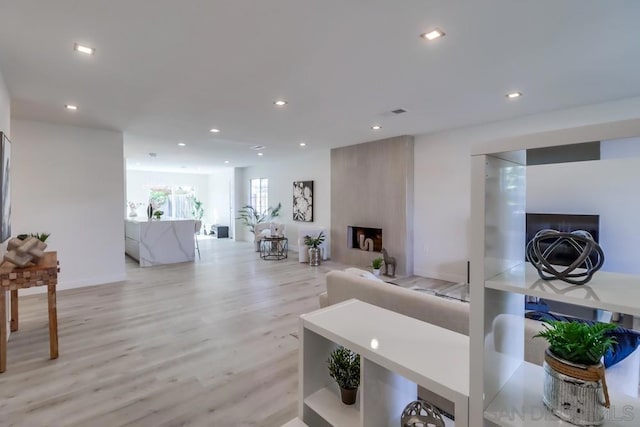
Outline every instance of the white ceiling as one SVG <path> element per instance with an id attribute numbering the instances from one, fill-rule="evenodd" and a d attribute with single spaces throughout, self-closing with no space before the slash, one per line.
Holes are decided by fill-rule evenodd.
<path id="1" fill-rule="evenodd" d="M 419 134 L 540 112 L 640 95 L 640 1 L 634 0 L 458 0 L 180 0 L 0 0 L 0 67 L 9 88 L 13 117 L 122 130 L 125 134 L 125 152 L 130 166 L 174 168 L 192 172 L 222 166 L 225 159 L 233 166 L 242 166 L 314 149 L 346 145 L 401 134 Z M 441 27 L 447 36 L 430 43 L 419 38 L 419 33 Z M 76 41 L 98 49 L 94 57 L 82 56 L 71 49 Z M 523 92 L 525 97 L 511 102 L 503 96 L 514 89 Z M 255 143 L 268 146 L 261 159 L 249 147 Z M 290 101 L 286 108 L 276 108 L 272 102 L 280 97 Z M 71 113 L 63 109 L 64 103 L 77 103 L 81 110 Z M 388 112 L 399 106 L 410 111 L 399 117 Z M 215 136 L 207 132 L 212 126 L 223 130 Z M 374 133 L 369 126 L 380 123 L 383 129 Z M 159 153 L 151 162 L 148 152 Z M 309 145 L 303 149 L 298 146 L 301 140 Z M 178 148 L 178 140 L 189 144 Z"/>

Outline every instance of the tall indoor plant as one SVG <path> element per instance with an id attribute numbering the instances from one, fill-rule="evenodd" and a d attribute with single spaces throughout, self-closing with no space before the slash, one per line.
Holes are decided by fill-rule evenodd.
<path id="1" fill-rule="evenodd" d="M 575 322 L 549 321 L 544 323 L 545 329 L 535 336 L 545 338 L 550 344 L 545 354 L 544 369 L 545 373 L 543 399 L 545 405 L 559 418 L 576 425 L 599 425 L 604 421 L 605 413 L 604 408 L 610 406 L 609 398 L 606 384 L 604 367 L 600 359 L 616 344 L 616 339 L 606 334 L 616 328 L 615 324 Z"/>
<path id="2" fill-rule="evenodd" d="M 245 225 L 248 227 L 250 232 L 255 235 L 255 229 L 257 224 L 267 222 L 279 216 L 281 208 L 281 202 L 275 207 L 269 207 L 265 212 L 260 212 L 251 205 L 245 205 L 238 211 L 239 215 L 236 219 L 240 220 Z"/>
<path id="3" fill-rule="evenodd" d="M 330 354 L 328 362 L 329 374 L 337 383 L 340 388 L 342 402 L 347 405 L 352 405 L 356 402 L 357 392 L 360 382 L 360 356 L 354 352 L 344 347 L 340 346 Z"/>
<path id="4" fill-rule="evenodd" d="M 305 245 L 309 247 L 308 251 L 309 255 L 309 262 L 310 266 L 318 266 L 320 263 L 320 251 L 319 246 L 325 241 L 325 236 L 323 230 L 316 237 L 312 237 L 308 235 L 305 235 L 304 240 Z"/>

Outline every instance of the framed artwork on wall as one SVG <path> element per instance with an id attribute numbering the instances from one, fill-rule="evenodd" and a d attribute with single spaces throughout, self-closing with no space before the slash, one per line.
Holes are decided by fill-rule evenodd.
<path id="1" fill-rule="evenodd" d="M 11 237 L 11 191 L 10 170 L 11 148 L 11 143 L 4 132 L 0 132 L 0 158 L 2 163 L 0 166 L 0 213 L 1 217 L 0 232 L 0 242 L 4 242 Z"/>
<path id="2" fill-rule="evenodd" d="M 293 183 L 293 220 L 305 222 L 313 222 L 313 181 L 297 181 Z"/>

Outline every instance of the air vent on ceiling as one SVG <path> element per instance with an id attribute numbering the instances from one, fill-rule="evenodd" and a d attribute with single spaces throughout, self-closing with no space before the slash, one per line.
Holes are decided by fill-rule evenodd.
<path id="1" fill-rule="evenodd" d="M 250 148 L 253 150 L 259 151 L 265 149 L 266 147 L 262 145 L 255 145 Z"/>
<path id="2" fill-rule="evenodd" d="M 407 112 L 407 110 L 402 108 L 397 108 L 399 109 L 395 109 L 391 111 L 394 114 L 402 114 Z"/>

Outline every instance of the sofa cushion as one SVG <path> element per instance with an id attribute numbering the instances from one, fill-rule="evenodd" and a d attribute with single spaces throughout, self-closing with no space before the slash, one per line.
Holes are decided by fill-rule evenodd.
<path id="1" fill-rule="evenodd" d="M 354 298 L 420 320 L 457 332 L 467 335 L 469 334 L 469 307 L 468 303 L 440 297 L 425 293 L 407 289 L 378 280 L 367 279 L 342 271 L 335 271 L 327 272 L 327 304 L 331 305 Z"/>
<path id="2" fill-rule="evenodd" d="M 353 274 L 353 275 L 367 279 L 383 282 L 380 278 L 376 276 L 372 273 L 368 271 L 356 268 L 348 268 L 344 270 L 346 273 Z"/>

